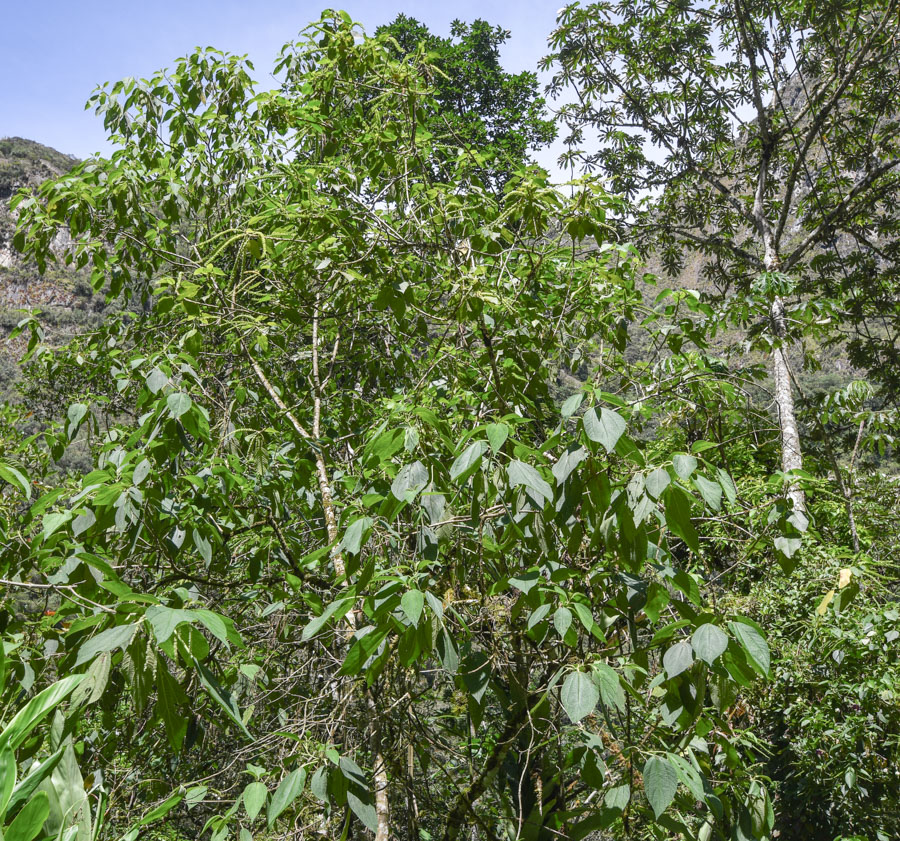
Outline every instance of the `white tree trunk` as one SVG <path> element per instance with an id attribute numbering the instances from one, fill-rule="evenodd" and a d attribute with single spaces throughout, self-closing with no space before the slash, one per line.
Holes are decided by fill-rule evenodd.
<path id="1" fill-rule="evenodd" d="M 802 469 L 802 454 L 798 427 L 795 413 L 793 392 L 790 372 L 783 345 L 773 349 L 773 364 L 774 396 L 781 434 L 782 468 L 785 472 Z M 773 301 L 770 312 L 774 332 L 777 338 L 783 339 L 786 334 L 786 329 L 783 300 L 777 296 Z M 797 484 L 792 482 L 789 486 L 788 497 L 792 502 L 795 509 L 805 510 L 805 499 L 803 491 Z"/>

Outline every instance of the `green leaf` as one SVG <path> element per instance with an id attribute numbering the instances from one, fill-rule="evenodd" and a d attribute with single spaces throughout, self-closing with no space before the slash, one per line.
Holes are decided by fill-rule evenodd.
<path id="1" fill-rule="evenodd" d="M 8 812 L 13 812 L 35 792 L 40 784 L 53 770 L 62 758 L 66 747 L 61 747 L 42 762 L 34 762 L 25 778 L 18 782 L 13 791 L 7 806 Z"/>
<path id="2" fill-rule="evenodd" d="M 728 636 L 718 627 L 711 623 L 706 623 L 696 629 L 691 638 L 691 644 L 696 655 L 710 666 L 726 650 L 728 643 Z"/>
<path id="3" fill-rule="evenodd" d="M 132 481 L 135 486 L 140 485 L 146 478 L 149 474 L 152 468 L 151 462 L 145 458 L 135 467 L 132 476 Z"/>
<path id="4" fill-rule="evenodd" d="M 161 656 L 157 656 L 156 683 L 157 692 L 156 713 L 162 719 L 170 746 L 176 753 L 180 751 L 185 737 L 188 723 L 187 719 L 179 711 L 179 707 L 183 705 L 187 699 L 179 684 L 170 673 L 166 664 Z"/>
<path id="5" fill-rule="evenodd" d="M 70 405 L 67 411 L 68 424 L 66 428 L 67 439 L 71 440 L 77 432 L 82 422 L 88 411 L 88 405 L 81 403 L 76 403 Z"/>
<path id="6" fill-rule="evenodd" d="M 209 670 L 196 659 L 192 659 L 193 664 L 203 685 L 210 696 L 222 709 L 228 717 L 247 738 L 253 739 L 243 721 L 236 703 L 232 697 L 218 682 Z"/>
<path id="7" fill-rule="evenodd" d="M 612 453 L 618 441 L 626 430 L 626 422 L 617 412 L 601 407 L 599 416 L 594 408 L 590 408 L 583 417 L 584 432 L 590 440 L 600 443 L 608 453 Z"/>
<path id="8" fill-rule="evenodd" d="M 18 747 L 37 724 L 72 692 L 85 677 L 79 674 L 66 677 L 53 684 L 28 701 L 10 721 L 0 735 L 0 747 L 8 746 L 14 750 Z"/>
<path id="9" fill-rule="evenodd" d="M 563 682 L 560 693 L 560 700 L 564 710 L 573 724 L 578 722 L 587 715 L 595 710 L 600 697 L 597 685 L 587 673 L 580 671 L 572 671 Z"/>
<path id="10" fill-rule="evenodd" d="M 677 771 L 665 757 L 651 756 L 644 765 L 643 774 L 644 787 L 646 796 L 657 819 L 660 817 L 673 800 L 677 790 L 678 780 Z"/>
<path id="11" fill-rule="evenodd" d="M 489 443 L 494 453 L 499 453 L 509 434 L 509 426 L 504 423 L 493 423 L 488 425 L 486 431 Z"/>
<path id="12" fill-rule="evenodd" d="M 477 468 L 485 449 L 485 443 L 482 441 L 477 441 L 472 443 L 456 458 L 451 467 L 449 475 L 452 480 L 463 482 Z"/>
<path id="13" fill-rule="evenodd" d="M 668 527 L 672 532 L 683 540 L 689 549 L 699 554 L 700 548 L 698 535 L 691 521 L 690 497 L 679 486 L 671 485 L 665 493 L 665 520 Z"/>
<path id="14" fill-rule="evenodd" d="M 718 482 L 713 482 L 709 480 L 701 474 L 697 474 L 693 480 L 695 485 L 710 508 L 715 511 L 719 511 L 721 507 L 722 495 L 723 491 Z"/>
<path id="15" fill-rule="evenodd" d="M 572 446 L 562 453 L 557 461 L 551 469 L 558 485 L 562 485 L 568 478 L 575 469 L 587 456 L 586 450 L 582 447 Z"/>
<path id="16" fill-rule="evenodd" d="M 173 392 L 167 396 L 166 402 L 170 413 L 173 418 L 178 419 L 188 411 L 192 405 L 192 400 L 188 395 L 182 392 Z"/>
<path id="17" fill-rule="evenodd" d="M 573 618 L 570 610 L 564 606 L 560 606 L 555 612 L 553 618 L 553 623 L 556 630 L 560 637 L 564 637 L 566 633 L 572 625 Z"/>
<path id="18" fill-rule="evenodd" d="M 351 554 L 358 554 L 368 537 L 368 533 L 371 529 L 374 521 L 368 517 L 363 517 L 354 521 L 347 529 L 344 534 L 341 544 L 341 548 Z"/>
<path id="19" fill-rule="evenodd" d="M 4 815 L 17 779 L 17 767 L 14 753 L 9 747 L 5 747 L 0 750 L 0 819 Z"/>
<path id="20" fill-rule="evenodd" d="M 584 394 L 580 392 L 572 395 L 565 400 L 561 408 L 561 414 L 564 419 L 568 419 L 570 417 L 578 410 L 582 403 L 584 398 Z"/>
<path id="21" fill-rule="evenodd" d="M 645 487 L 649 495 L 655 499 L 659 499 L 671 481 L 668 470 L 660 467 L 650 473 L 645 480 Z"/>
<path id="22" fill-rule="evenodd" d="M 40 832 L 50 813 L 49 797 L 46 792 L 40 791 L 32 797 L 16 816 L 4 833 L 4 841 L 32 841 Z"/>
<path id="23" fill-rule="evenodd" d="M 155 394 L 159 392 L 169 382 L 169 377 L 162 371 L 156 367 L 147 375 L 145 382 L 150 391 Z"/>
<path id="24" fill-rule="evenodd" d="M 307 641 L 318 633 L 327 623 L 333 617 L 339 619 L 344 616 L 351 606 L 354 600 L 351 596 L 345 598 L 336 600 L 328 605 L 320 616 L 313 618 L 304 628 L 301 637 L 303 641 Z"/>
<path id="25" fill-rule="evenodd" d="M 161 803 L 151 809 L 138 821 L 137 826 L 145 826 L 163 818 L 176 806 L 182 801 L 184 794 L 177 793 L 172 795 Z"/>
<path id="26" fill-rule="evenodd" d="M 542 507 L 545 501 L 552 501 L 553 497 L 552 489 L 535 468 L 523 462 L 517 460 L 510 463 L 508 470 L 508 480 L 511 487 L 524 486 L 529 497 L 538 505 Z"/>
<path id="27" fill-rule="evenodd" d="M 31 500 L 31 489 L 29 481 L 24 474 L 17 469 L 4 462 L 0 462 L 0 477 L 7 482 L 20 490 L 27 499 Z"/>
<path id="28" fill-rule="evenodd" d="M 770 674 L 770 653 L 766 641 L 760 632 L 745 620 L 741 619 L 729 623 L 730 628 L 740 643 L 754 669 L 767 678 Z"/>
<path id="29" fill-rule="evenodd" d="M 737 496 L 736 488 L 734 482 L 729 474 L 720 468 L 717 468 L 717 475 L 719 483 L 723 490 L 726 497 L 731 504 L 735 503 Z"/>
<path id="30" fill-rule="evenodd" d="M 417 461 L 411 464 L 403 466 L 398 473 L 391 486 L 391 493 L 399 500 L 410 500 L 429 483 L 428 471 L 421 461 Z"/>
<path id="31" fill-rule="evenodd" d="M 669 647 L 666 651 L 663 657 L 663 666 L 667 675 L 671 679 L 692 667 L 694 661 L 693 652 L 690 642 L 685 641 L 681 641 Z"/>
<path id="32" fill-rule="evenodd" d="M 268 790 L 265 784 L 259 781 L 255 781 L 248 784 L 243 791 L 242 798 L 244 808 L 248 818 L 251 822 L 256 819 L 266 801 L 268 794 Z"/>
<path id="33" fill-rule="evenodd" d="M 303 791 L 307 775 L 306 767 L 295 770 L 286 775 L 282 780 L 271 798 L 267 811 L 267 822 L 270 829 L 276 820 L 293 802 Z"/>
<path id="34" fill-rule="evenodd" d="M 79 648 L 78 655 L 75 663 L 76 667 L 93 659 L 100 652 L 110 652 L 118 648 L 125 649 L 131 642 L 138 628 L 138 624 L 128 624 L 113 627 L 98 634 L 87 641 Z"/>
<path id="35" fill-rule="evenodd" d="M 417 626 L 421 617 L 423 611 L 425 598 L 423 592 L 416 590 L 408 590 L 401 598 L 401 607 L 412 625 Z"/>
<path id="36" fill-rule="evenodd" d="M 694 456 L 685 454 L 677 454 L 673 456 L 673 466 L 676 473 L 683 481 L 687 481 L 697 466 L 697 460 Z"/>
<path id="37" fill-rule="evenodd" d="M 599 686 L 601 700 L 607 708 L 614 708 L 621 712 L 625 711 L 626 700 L 625 693 L 620 681 L 618 673 L 609 665 L 602 663 L 595 663 L 592 667 L 596 680 Z"/>

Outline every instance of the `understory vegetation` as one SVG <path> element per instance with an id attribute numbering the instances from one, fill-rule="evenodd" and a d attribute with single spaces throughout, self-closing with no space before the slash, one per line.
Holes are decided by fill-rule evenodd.
<path id="1" fill-rule="evenodd" d="M 551 113 L 533 73 L 505 74 L 498 53 L 509 34 L 480 20 L 440 38 L 403 14 L 369 38 L 345 13 L 328 11 L 277 57 L 274 90 L 259 88 L 247 59 L 201 48 L 154 77 L 99 87 L 90 101 L 116 149 L 24 185 L 12 201 L 20 285 L 50 281 L 80 299 L 76 330 L 70 308 L 17 313 L 0 417 L 0 837 L 6 841 L 357 839 L 443 841 L 626 839 L 889 841 L 900 836 L 900 488 L 895 467 L 898 141 L 897 3 L 624 2 L 565 6 L 549 39 Z M 560 131 L 567 143 L 565 184 L 529 160 Z"/>

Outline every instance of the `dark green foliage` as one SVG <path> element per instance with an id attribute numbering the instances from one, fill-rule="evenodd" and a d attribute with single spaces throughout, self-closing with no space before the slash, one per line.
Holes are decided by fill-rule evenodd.
<path id="1" fill-rule="evenodd" d="M 556 136 L 556 123 L 547 118 L 544 101 L 540 95 L 536 74 L 529 71 L 513 74 L 505 72 L 500 63 L 500 48 L 510 36 L 510 32 L 479 19 L 468 25 L 456 19 L 451 25 L 451 36 L 446 38 L 432 34 L 425 25 L 401 13 L 391 24 L 377 28 L 376 33 L 395 39 L 390 51 L 398 58 L 411 59 L 423 48 L 434 65 L 428 80 L 434 87 L 434 102 L 426 112 L 425 128 L 449 147 L 436 156 L 436 164 L 443 179 L 452 168 L 455 154 L 479 155 L 479 165 L 474 168 L 486 182 L 499 189 L 509 181 L 515 171 L 528 162 L 530 152 L 548 145 Z"/>

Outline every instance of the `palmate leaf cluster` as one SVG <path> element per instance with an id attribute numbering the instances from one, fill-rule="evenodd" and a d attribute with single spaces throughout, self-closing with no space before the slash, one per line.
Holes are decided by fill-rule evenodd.
<path id="1" fill-rule="evenodd" d="M 68 260 L 91 268 L 96 287 L 145 302 L 59 353 L 42 348 L 37 322 L 25 321 L 35 365 L 76 372 L 57 425 L 2 452 L 3 577 L 14 591 L 44 599 L 38 609 L 6 607 L 3 630 L 22 692 L 6 692 L 5 722 L 23 699 L 64 675 L 80 682 L 48 731 L 36 731 L 17 759 L 38 767 L 71 736 L 104 834 L 133 840 L 155 825 L 192 837 L 413 838 L 585 838 L 604 831 L 624 837 L 763 838 L 775 821 L 754 735 L 733 726 L 740 695 L 774 673 L 764 629 L 716 594 L 716 579 L 751 556 L 768 570 L 792 570 L 810 520 L 783 500 L 784 476 L 766 480 L 757 462 L 751 496 L 742 492 L 748 433 L 766 438 L 765 425 L 746 412 L 744 381 L 710 355 L 718 315 L 694 293 L 664 292 L 648 307 L 635 250 L 616 241 L 609 219 L 622 208 L 589 177 L 558 190 L 538 168 L 520 168 L 500 193 L 485 181 L 477 151 L 449 148 L 425 127 L 437 109 L 424 50 L 398 61 L 387 38 L 366 39 L 344 14 L 327 14 L 281 54 L 279 90 L 258 92 L 246 61 L 211 50 L 198 51 L 150 80 L 128 80 L 99 91 L 93 100 L 118 150 L 18 198 L 18 245 L 43 266 L 62 225 L 74 238 Z M 94 463 L 86 474 L 61 476 L 47 465 L 75 441 L 88 441 Z M 84 828 L 63 820 L 55 835 L 80 838 Z M 567 372 L 588 369 L 577 389 Z"/>

